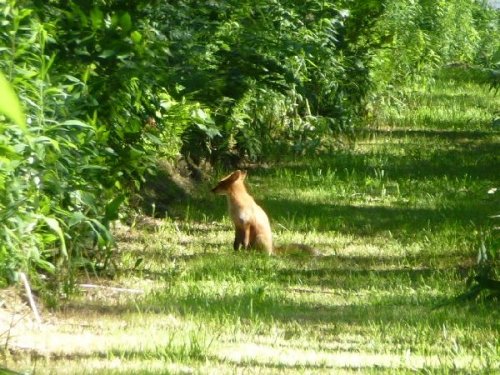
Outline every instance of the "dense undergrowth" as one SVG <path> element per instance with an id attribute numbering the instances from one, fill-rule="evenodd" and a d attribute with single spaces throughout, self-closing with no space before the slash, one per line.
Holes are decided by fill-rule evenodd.
<path id="1" fill-rule="evenodd" d="M 19 271 L 29 272 L 35 284 L 47 279 L 53 290 L 70 293 L 77 269 L 97 272 L 108 267 L 115 249 L 108 225 L 125 214 L 123 208 L 136 200 L 137 194 L 147 175 L 154 172 L 157 158 L 165 156 L 175 163 L 181 156 L 193 168 L 206 161 L 219 168 L 232 166 L 242 161 L 264 162 L 280 155 L 310 155 L 342 148 L 341 138 L 363 124 L 381 115 L 388 108 L 401 115 L 412 109 L 403 105 L 414 90 L 433 83 L 436 69 L 450 62 L 479 66 L 478 72 L 486 81 L 498 62 L 498 14 L 481 2 L 458 0 L 444 2 L 424 1 L 302 1 L 226 1 L 201 4 L 197 1 L 162 2 L 112 1 L 50 1 L 9 0 L 0 2 L 0 70 L 17 94 L 25 114 L 12 108 L 6 96 L 2 98 L 2 112 L 8 115 L 0 121 L 0 272 L 3 282 L 16 280 Z M 474 126 L 484 120 L 471 113 L 464 125 Z"/>

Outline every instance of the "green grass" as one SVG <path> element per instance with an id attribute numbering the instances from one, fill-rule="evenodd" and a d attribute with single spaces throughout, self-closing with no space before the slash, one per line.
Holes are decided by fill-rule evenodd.
<path id="1" fill-rule="evenodd" d="M 302 242 L 320 249 L 324 256 L 315 258 L 296 256 L 269 257 L 256 253 L 232 252 L 232 231 L 224 199 L 209 193 L 210 182 L 200 187 L 196 195 L 170 209 L 171 218 L 151 220 L 131 228 L 117 227 L 118 246 L 115 261 L 120 271 L 113 280 L 82 277 L 82 281 L 144 290 L 140 295 L 106 289 L 83 293 L 62 304 L 56 311 L 44 311 L 45 325 L 39 330 L 25 324 L 12 327 L 3 363 L 11 368 L 46 373 L 98 374 L 173 373 L 391 373 L 488 374 L 500 371 L 500 318 L 498 301 L 481 301 L 435 307 L 466 289 L 465 280 L 472 273 L 479 245 L 494 246 L 493 215 L 499 212 L 498 199 L 486 192 L 498 184 L 500 135 L 489 126 L 495 108 L 500 108 L 500 96 L 494 97 L 478 83 L 451 81 L 444 75 L 433 90 L 413 93 L 401 111 L 385 110 L 377 127 L 360 134 L 353 148 L 314 158 L 291 158 L 267 167 L 249 169 L 248 187 L 271 217 L 276 243 Z"/>

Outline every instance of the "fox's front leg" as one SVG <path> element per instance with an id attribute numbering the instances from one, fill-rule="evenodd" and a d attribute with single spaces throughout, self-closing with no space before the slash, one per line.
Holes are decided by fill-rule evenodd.
<path id="1" fill-rule="evenodd" d="M 237 252 L 242 244 L 245 248 L 244 244 L 245 232 L 243 228 L 240 228 L 236 227 L 235 230 L 235 239 L 233 245 L 233 249 Z"/>
<path id="2" fill-rule="evenodd" d="M 243 243 L 244 249 L 249 249 L 250 247 L 250 239 L 251 227 L 250 225 L 246 225 L 244 229 L 244 234 Z"/>

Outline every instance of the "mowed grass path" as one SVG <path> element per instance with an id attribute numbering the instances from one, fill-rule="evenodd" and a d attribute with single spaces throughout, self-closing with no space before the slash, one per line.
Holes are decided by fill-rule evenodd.
<path id="1" fill-rule="evenodd" d="M 371 129 L 360 134 L 353 148 L 327 156 L 290 159 L 249 171 L 248 187 L 270 216 L 277 244 L 301 242 L 321 249 L 322 257 L 293 256 L 269 257 L 260 254 L 232 251 L 232 226 L 226 214 L 226 199 L 209 194 L 209 184 L 201 186 L 193 198 L 172 208 L 170 218 L 151 220 L 131 228 L 117 227 L 118 244 L 115 261 L 120 271 L 113 279 L 82 276 L 82 282 L 142 290 L 142 294 L 104 288 L 83 292 L 54 311 L 45 311 L 45 324 L 38 330 L 25 323 L 13 327 L 9 345 L 13 353 L 5 362 L 12 368 L 47 373 L 97 374 L 174 373 L 415 373 L 494 373 L 500 371 L 500 316 L 498 302 L 484 301 L 435 307 L 466 289 L 465 280 L 472 271 L 480 244 L 492 246 L 494 221 L 489 217 L 500 212 L 499 201 L 487 191 L 499 185 L 500 134 L 491 128 L 492 113 L 500 107 L 500 96 L 495 97 L 475 82 L 449 81 L 447 77 L 430 92 L 415 92 L 406 105 L 386 112 Z"/>

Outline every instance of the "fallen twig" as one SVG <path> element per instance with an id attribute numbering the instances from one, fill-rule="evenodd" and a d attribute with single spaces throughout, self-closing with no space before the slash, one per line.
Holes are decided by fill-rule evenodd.
<path id="1" fill-rule="evenodd" d="M 24 285 L 26 294 L 31 308 L 33 312 L 35 319 L 36 320 L 38 324 L 42 324 L 41 319 L 37 308 L 34 300 L 28 280 L 25 274 L 26 273 L 21 272 L 19 273 L 21 281 Z"/>
<path id="2" fill-rule="evenodd" d="M 122 292 L 134 294 L 143 294 L 144 292 L 143 290 L 114 287 L 105 286 L 101 285 L 89 284 L 79 284 L 79 288 L 80 287 L 84 289 L 100 289 L 113 291 L 118 292 Z"/>
<path id="3" fill-rule="evenodd" d="M 307 288 L 294 287 L 290 287 L 286 289 L 294 292 L 304 293 L 308 293 L 327 294 L 338 294 L 337 292 L 333 291 L 318 289 L 319 290 Z"/>

